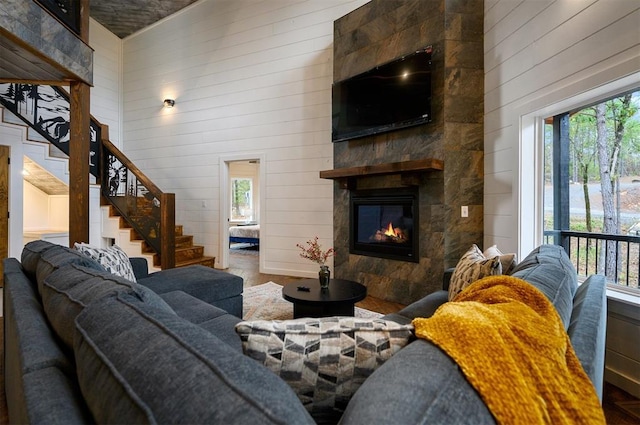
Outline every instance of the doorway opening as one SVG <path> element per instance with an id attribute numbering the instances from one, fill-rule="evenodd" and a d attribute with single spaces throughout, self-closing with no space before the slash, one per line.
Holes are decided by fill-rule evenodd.
<path id="1" fill-rule="evenodd" d="M 234 268 L 246 263 L 257 263 L 259 258 L 260 240 L 260 223 L 259 204 L 260 184 L 259 174 L 260 164 L 259 160 L 229 161 L 229 233 L 230 267 Z"/>
<path id="2" fill-rule="evenodd" d="M 261 269 L 261 246 L 263 230 L 263 193 L 262 186 L 264 172 L 260 155 L 254 156 L 226 158 L 221 158 L 221 196 L 220 267 L 227 269 L 248 268 L 256 270 Z"/>

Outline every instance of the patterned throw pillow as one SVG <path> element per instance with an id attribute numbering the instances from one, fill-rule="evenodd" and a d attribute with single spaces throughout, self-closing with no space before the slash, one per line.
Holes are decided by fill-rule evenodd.
<path id="1" fill-rule="evenodd" d="M 480 249 L 474 244 L 459 260 L 452 275 L 449 290 L 448 297 L 449 301 L 453 300 L 456 295 L 472 283 L 484 277 L 494 275 L 498 275 L 502 274 L 502 268 L 499 256 L 489 259 L 485 257 Z"/>
<path id="2" fill-rule="evenodd" d="M 514 253 L 509 253 L 505 254 L 500 251 L 497 247 L 497 245 L 493 245 L 486 249 L 482 254 L 487 258 L 493 258 L 497 256 L 500 257 L 500 261 L 502 269 L 502 274 L 506 275 L 510 275 L 515 268 L 517 264 L 517 255 Z"/>
<path id="3" fill-rule="evenodd" d="M 80 252 L 99 262 L 106 270 L 115 275 L 120 276 L 133 282 L 137 282 L 131 263 L 128 256 L 119 246 L 115 245 L 104 249 L 93 246 L 89 244 L 79 243 L 75 243 L 74 248 Z"/>
<path id="4" fill-rule="evenodd" d="M 332 420 L 340 417 L 353 394 L 372 372 L 408 343 L 412 337 L 413 326 L 380 319 L 363 319 L 351 317 L 327 317 L 323 318 L 306 318 L 282 321 L 247 321 L 238 323 L 235 328 L 242 341 L 244 353 L 263 364 L 289 384 L 315 420 Z"/>

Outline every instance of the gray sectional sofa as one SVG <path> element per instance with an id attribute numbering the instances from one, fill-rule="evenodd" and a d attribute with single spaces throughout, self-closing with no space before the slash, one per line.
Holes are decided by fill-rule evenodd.
<path id="1" fill-rule="evenodd" d="M 11 423 L 132 423 L 301 424 L 315 423 L 292 389 L 275 374 L 242 352 L 241 342 L 234 330 L 241 314 L 228 314 L 237 295 L 237 280 L 224 272 L 206 286 L 199 281 L 209 273 L 195 271 L 196 279 L 186 270 L 169 270 L 146 276 L 144 264 L 136 265 L 136 284 L 112 275 L 91 260 L 70 249 L 37 241 L 27 245 L 20 260 L 5 259 L 4 322 L 5 387 Z M 425 340 L 417 339 L 408 344 L 367 378 L 348 403 L 340 422 L 344 424 L 437 423 L 494 423 L 492 415 L 453 362 L 442 351 Z M 578 287 L 575 272 L 562 248 L 544 244 L 523 260 L 513 273 L 542 290 L 556 307 L 565 323 L 578 357 L 600 396 L 602 392 L 606 306 L 604 278 L 594 275 Z M 429 295 L 387 318 L 404 324 L 416 317 L 428 317 L 448 298 L 445 290 Z"/>

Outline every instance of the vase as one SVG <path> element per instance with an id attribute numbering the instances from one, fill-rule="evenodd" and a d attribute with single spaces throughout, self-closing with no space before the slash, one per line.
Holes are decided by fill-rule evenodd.
<path id="1" fill-rule="evenodd" d="M 330 277 L 330 270 L 328 266 L 326 265 L 321 265 L 320 268 L 319 274 L 319 278 L 320 288 L 325 289 L 329 287 Z"/>

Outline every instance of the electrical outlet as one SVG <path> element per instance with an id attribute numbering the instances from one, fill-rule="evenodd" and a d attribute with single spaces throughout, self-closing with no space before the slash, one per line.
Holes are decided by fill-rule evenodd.
<path id="1" fill-rule="evenodd" d="M 461 217 L 468 217 L 469 215 L 468 206 L 461 206 Z"/>

